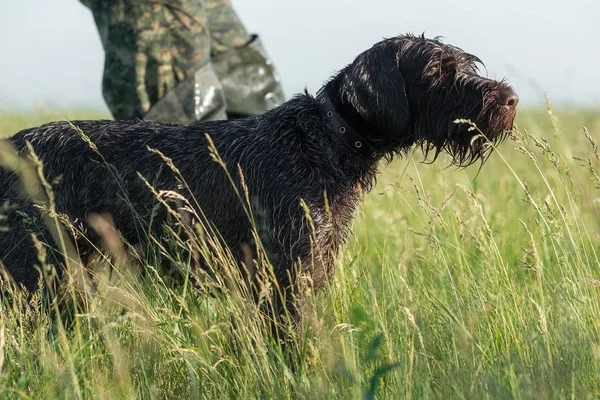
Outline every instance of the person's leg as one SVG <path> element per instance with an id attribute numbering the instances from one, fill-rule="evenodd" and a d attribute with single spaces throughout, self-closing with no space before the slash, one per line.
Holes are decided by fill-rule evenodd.
<path id="1" fill-rule="evenodd" d="M 204 0 L 206 10 L 211 41 L 211 54 L 214 56 L 225 52 L 233 48 L 239 48 L 249 43 L 252 37 L 247 31 L 231 4 L 230 0 Z"/>
<path id="2" fill-rule="evenodd" d="M 166 4 L 135 0 L 82 0 L 93 12 L 106 54 L 103 84 L 103 93 L 109 108 L 116 119 L 143 118 L 162 121 L 189 124 L 202 120 L 225 118 L 225 101 L 221 85 L 212 68 L 210 61 L 212 42 L 203 0 L 177 0 Z"/>
<path id="3" fill-rule="evenodd" d="M 268 57 L 257 35 L 252 35 L 248 33 L 233 8 L 229 0 L 205 0 L 206 10 L 211 41 L 211 50 L 213 67 L 219 78 L 224 89 L 227 103 L 227 114 L 232 117 L 259 114 L 284 102 L 284 95 L 281 87 L 279 75 L 272 62 Z"/>

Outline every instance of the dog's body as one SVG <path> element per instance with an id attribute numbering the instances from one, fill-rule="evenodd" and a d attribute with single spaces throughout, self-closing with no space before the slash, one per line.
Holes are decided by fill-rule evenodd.
<path id="1" fill-rule="evenodd" d="M 195 126 L 184 126 L 142 121 L 75 121 L 71 123 L 88 133 L 102 159 L 67 122 L 54 123 L 20 132 L 11 139 L 20 152 L 26 152 L 26 141 L 30 142 L 42 160 L 53 160 L 43 166 L 48 179 L 60 177 L 53 187 L 56 198 L 57 211 L 84 225 L 90 213 L 110 213 L 118 230 L 129 243 L 139 243 L 150 227 L 156 234 L 165 218 L 164 210 L 156 210 L 157 200 L 138 173 L 158 190 L 173 190 L 191 198 L 179 185 L 174 172 L 164 165 L 163 159 L 146 148 L 151 147 L 171 158 L 190 188 L 206 219 L 216 226 L 229 248 L 235 251 L 241 244 L 254 242 L 251 223 L 244 210 L 244 200 L 234 188 L 223 167 L 211 159 L 206 133 L 210 136 L 221 158 L 226 161 L 229 175 L 238 179 L 238 165 L 242 172 L 254 208 L 261 241 L 277 271 L 281 271 L 280 280 L 286 280 L 288 268 L 294 261 L 307 259 L 310 253 L 309 232 L 304 210 L 300 207 L 300 198 L 310 207 L 313 221 L 325 221 L 324 191 L 328 197 L 334 220 L 317 231 L 317 244 L 332 258 L 334 246 L 333 226 L 341 233 L 335 237 L 336 246 L 341 244 L 358 198 L 358 183 L 373 180 L 375 167 L 364 161 L 355 166 L 355 171 L 330 166 L 332 154 L 350 152 L 326 135 L 319 107 L 313 99 L 302 96 L 287 103 L 289 107 L 276 109 L 258 118 L 242 120 L 210 122 Z M 38 256 L 29 237 L 31 229 L 14 229 L 22 224 L 23 214 L 13 209 L 5 225 L 14 228 L 0 235 L 2 260 L 16 280 L 31 290 L 35 288 L 39 275 L 33 267 Z M 14 194 L 19 185 L 18 178 L 5 170 L 0 170 L 0 182 Z M 298 135 L 297 113 L 313 114 L 304 135 Z M 37 215 L 28 201 L 12 198 L 11 202 L 30 215 Z M 277 152 L 272 151 L 282 140 L 290 146 Z M 348 186 L 347 173 L 362 177 Z M 326 272 L 315 277 L 317 286 L 322 285 Z M 94 240 L 94 230 L 87 229 L 86 238 Z M 316 177 L 310 184 L 299 178 L 308 176 Z M 281 126 L 272 132 L 264 127 Z M 53 243 L 47 233 L 43 239 Z M 83 239 L 79 248 L 87 247 Z"/>
<path id="2" fill-rule="evenodd" d="M 90 213 L 110 213 L 125 240 L 133 243 L 143 240 L 145 230 L 161 228 L 165 212 L 154 213 L 156 200 L 139 174 L 161 190 L 181 191 L 173 173 L 149 147 L 158 150 L 172 160 L 189 186 L 202 212 L 215 227 L 235 256 L 241 257 L 241 245 L 253 242 L 252 228 L 240 198 L 222 167 L 210 157 L 206 135 L 210 136 L 240 190 L 239 167 L 256 213 L 258 234 L 273 266 L 281 287 L 288 290 L 294 287 L 294 265 L 298 263 L 310 277 L 317 291 L 330 274 L 336 251 L 345 241 L 361 190 L 368 190 L 374 183 L 379 160 L 418 145 L 428 151 L 447 151 L 457 165 L 465 165 L 484 158 L 489 149 L 484 138 L 472 139 L 478 132 L 469 129 L 470 125 L 454 123 L 457 118 L 471 119 L 493 143 L 503 140 L 512 124 L 518 99 L 506 84 L 477 76 L 474 64 L 478 59 L 454 47 L 420 37 L 403 36 L 382 41 L 362 54 L 328 83 L 320 96 L 299 95 L 283 105 L 260 116 L 238 120 L 211 122 L 189 127 L 144 121 L 73 121 L 98 148 L 101 158 L 68 123 L 58 122 L 23 131 L 10 138 L 20 154 L 25 154 L 27 140 L 44 163 L 44 171 L 49 181 L 61 177 L 54 187 L 57 211 L 84 223 Z M 15 280 L 31 290 L 35 288 L 39 277 L 36 269 L 37 255 L 25 225 L 25 216 L 38 214 L 30 202 L 18 196 L 16 175 L 0 170 L 0 204 L 7 200 L 17 205 L 19 212 L 13 209 L 4 223 L 11 229 L 0 233 L 0 258 Z M 316 263 L 313 251 L 319 249 Z"/>

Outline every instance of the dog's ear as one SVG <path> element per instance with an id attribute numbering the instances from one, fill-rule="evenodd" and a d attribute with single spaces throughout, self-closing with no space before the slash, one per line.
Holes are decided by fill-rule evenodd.
<path id="1" fill-rule="evenodd" d="M 380 51 L 368 51 L 358 56 L 354 62 L 347 67 L 343 87 L 345 98 L 356 111 L 371 125 L 378 129 L 382 133 L 392 137 L 397 137 L 399 133 L 406 129 L 410 118 L 410 112 L 408 100 L 406 93 L 406 84 L 398 63 L 398 53 L 392 48 L 381 46 Z"/>

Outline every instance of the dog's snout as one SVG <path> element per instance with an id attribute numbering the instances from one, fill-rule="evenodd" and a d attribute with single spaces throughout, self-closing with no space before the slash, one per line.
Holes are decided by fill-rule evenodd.
<path id="1" fill-rule="evenodd" d="M 519 101 L 519 97 L 513 90 L 509 89 L 504 89 L 497 94 L 496 99 L 498 105 L 505 106 L 512 108 L 516 107 Z"/>

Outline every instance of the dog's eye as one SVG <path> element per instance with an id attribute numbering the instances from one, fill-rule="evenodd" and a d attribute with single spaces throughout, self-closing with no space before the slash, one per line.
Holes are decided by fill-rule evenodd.
<path id="1" fill-rule="evenodd" d="M 441 61 L 434 64 L 429 67 L 428 73 L 433 75 L 436 74 L 453 74 L 456 70 L 456 60 L 452 57 L 444 57 Z"/>
<path id="2" fill-rule="evenodd" d="M 445 72 L 450 72 L 455 70 L 456 68 L 456 62 L 454 58 L 447 58 L 442 60 L 442 70 Z"/>

